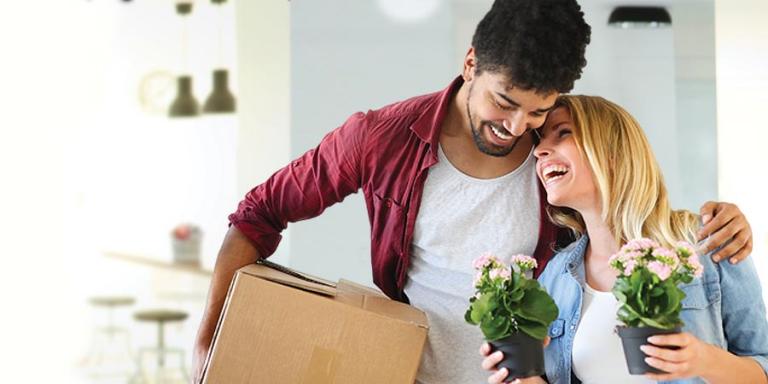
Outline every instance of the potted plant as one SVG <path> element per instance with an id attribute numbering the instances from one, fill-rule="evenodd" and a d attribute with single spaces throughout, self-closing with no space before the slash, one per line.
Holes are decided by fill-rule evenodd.
<path id="1" fill-rule="evenodd" d="M 537 265 L 536 260 L 527 255 L 515 255 L 510 258 L 510 263 L 506 264 L 494 256 L 486 254 L 474 260 L 474 267 L 477 271 L 474 281 L 476 293 L 470 300 L 470 305 L 465 314 L 465 320 L 471 324 L 478 325 L 494 351 L 498 349 L 503 351 L 505 359 L 496 366 L 508 369 L 509 377 L 522 377 L 539 376 L 544 374 L 543 343 L 550 324 L 558 317 L 558 309 L 550 295 L 540 286 L 539 282 L 526 276 L 526 272 L 532 271 Z"/>
<path id="2" fill-rule="evenodd" d="M 199 266 L 200 260 L 200 252 L 202 236 L 202 231 L 198 226 L 184 223 L 178 225 L 172 229 L 171 233 L 173 256 L 174 263 Z"/>
<path id="3" fill-rule="evenodd" d="M 642 238 L 628 242 L 610 258 L 610 267 L 618 273 L 612 292 L 621 305 L 617 313 L 619 321 L 624 325 L 616 328 L 621 338 L 627 364 L 630 374 L 637 375 L 663 372 L 646 364 L 644 360 L 646 356 L 638 347 L 647 343 L 647 338 L 653 335 L 679 333 L 683 324 L 680 318 L 681 304 L 686 294 L 679 288 L 680 284 L 688 283 L 703 273 L 703 268 L 699 261 L 698 256 L 690 244 L 683 242 L 678 243 L 674 250 L 662 247 L 653 240 Z"/>

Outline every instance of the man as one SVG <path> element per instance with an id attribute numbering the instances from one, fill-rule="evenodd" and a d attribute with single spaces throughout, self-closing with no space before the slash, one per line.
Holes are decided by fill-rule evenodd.
<path id="1" fill-rule="evenodd" d="M 463 64 L 462 75 L 441 92 L 412 98 L 368 113 L 357 113 L 323 139 L 319 146 L 295 160 L 250 192 L 230 217 L 231 227 L 218 256 L 206 308 L 195 345 L 195 375 L 199 376 L 234 270 L 274 253 L 286 224 L 320 215 L 326 208 L 362 188 L 371 224 L 371 249 L 373 280 L 389 297 L 409 303 L 427 312 L 430 330 L 417 381 L 423 383 L 458 383 L 483 382 L 488 378 L 479 366 L 476 348 L 482 343 L 480 331 L 464 323 L 463 315 L 472 291 L 471 259 L 488 250 L 502 257 L 519 253 L 535 255 L 542 269 L 552 254 L 552 246 L 562 234 L 548 221 L 544 212 L 545 198 L 536 179 L 532 150 L 535 137 L 528 132 L 541 126 L 559 94 L 570 91 L 586 63 L 583 55 L 591 33 L 576 0 L 497 0 L 478 26 Z M 743 258 L 751 248 L 749 226 L 734 205 L 711 203 L 702 208 L 705 213 L 716 213 L 706 233 L 728 224 L 714 236 L 718 244 L 733 237 L 737 238 L 722 253 Z"/>

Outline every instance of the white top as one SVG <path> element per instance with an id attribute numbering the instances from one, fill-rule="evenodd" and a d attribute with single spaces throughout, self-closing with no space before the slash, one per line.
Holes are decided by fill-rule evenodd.
<path id="1" fill-rule="evenodd" d="M 582 304 L 581 320 L 574 336 L 572 356 L 572 365 L 574 374 L 585 384 L 620 383 L 636 384 L 641 383 L 655 383 L 640 375 L 629 375 L 620 338 L 614 328 L 619 324 L 616 313 L 620 305 L 612 292 L 597 291 L 585 283 Z"/>
<path id="2" fill-rule="evenodd" d="M 464 315 L 469 305 L 469 298 L 474 295 L 472 261 L 483 253 L 490 252 L 504 260 L 515 254 L 533 255 L 538 239 L 540 214 L 538 181 L 535 172 L 535 160 L 531 153 L 521 166 L 506 175 L 493 179 L 476 179 L 462 173 L 451 164 L 440 148 L 439 163 L 430 168 L 414 229 L 411 262 L 405 291 L 412 305 L 426 312 L 430 328 L 417 380 L 420 384 L 485 383 L 489 375 L 480 365 L 482 358 L 477 352 L 484 340 L 480 328 L 465 322 Z"/>

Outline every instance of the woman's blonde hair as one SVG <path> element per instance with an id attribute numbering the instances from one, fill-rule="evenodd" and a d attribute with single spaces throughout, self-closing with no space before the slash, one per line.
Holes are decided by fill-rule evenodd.
<path id="1" fill-rule="evenodd" d="M 601 197 L 602 217 L 612 231 L 615 239 L 621 244 L 633 239 L 643 237 L 650 238 L 666 246 L 672 246 L 681 240 L 695 243 L 695 233 L 699 224 L 698 216 L 688 211 L 672 211 L 661 172 L 646 136 L 636 120 L 621 107 L 601 97 L 574 95 L 565 95 L 558 98 L 558 105 L 567 108 L 574 124 L 573 136 L 578 147 L 585 156 L 592 169 L 597 187 Z M 559 207 L 549 207 L 549 216 L 555 223 L 569 228 L 579 235 L 584 233 L 585 225 L 580 215 L 572 209 Z"/>

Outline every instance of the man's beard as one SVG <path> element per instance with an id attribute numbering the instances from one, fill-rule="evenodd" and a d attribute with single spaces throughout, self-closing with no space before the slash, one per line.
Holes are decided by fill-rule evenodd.
<path id="1" fill-rule="evenodd" d="M 504 157 L 510 154 L 515 148 L 519 141 L 520 137 L 515 137 L 514 142 L 507 147 L 500 147 L 488 142 L 487 141 L 474 123 L 472 114 L 470 110 L 469 95 L 467 98 L 466 106 L 468 117 L 473 139 L 478 149 L 485 154 L 496 157 Z M 498 130 L 506 131 L 506 129 L 493 122 L 485 120 L 480 120 L 480 128 L 487 126 L 495 126 Z M 472 87 L 470 87 L 469 92 L 471 96 Z M 485 128 L 490 130 L 490 127 Z M 494 134 L 492 131 L 490 134 Z"/>

